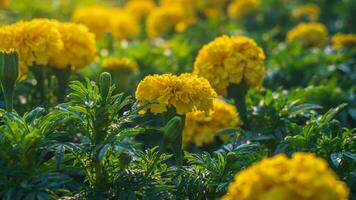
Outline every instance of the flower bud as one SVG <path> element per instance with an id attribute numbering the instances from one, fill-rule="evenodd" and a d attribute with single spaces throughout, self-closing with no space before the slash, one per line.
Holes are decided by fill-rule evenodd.
<path id="1" fill-rule="evenodd" d="M 170 146 L 171 146 L 171 148 L 173 143 L 177 143 L 181 142 L 179 140 L 182 136 L 181 137 L 183 125 L 183 121 L 180 116 L 175 116 L 169 121 L 167 123 L 164 128 L 164 134 L 161 146 L 161 150 L 163 151 Z"/>
<path id="2" fill-rule="evenodd" d="M 5 99 L 5 102 L 7 111 L 11 112 L 13 107 L 13 102 L 12 104 L 14 90 L 16 82 L 19 76 L 19 58 L 18 54 L 15 50 L 12 50 L 8 51 L 0 51 L 0 80 Z"/>
<path id="3" fill-rule="evenodd" d="M 106 100 L 109 92 L 110 90 L 110 89 L 112 82 L 111 74 L 107 72 L 104 72 L 100 74 L 99 87 L 100 85 L 100 92 L 103 99 Z"/>
<path id="4" fill-rule="evenodd" d="M 8 51 L 0 51 L 0 79 L 3 84 L 4 84 L 8 83 L 13 85 L 16 81 L 19 75 L 19 61 L 18 54 L 15 50 L 12 50 Z"/>
<path id="5" fill-rule="evenodd" d="M 124 152 L 119 155 L 119 159 L 120 167 L 123 168 L 124 168 L 129 165 L 132 160 L 132 156 L 129 154 Z"/>

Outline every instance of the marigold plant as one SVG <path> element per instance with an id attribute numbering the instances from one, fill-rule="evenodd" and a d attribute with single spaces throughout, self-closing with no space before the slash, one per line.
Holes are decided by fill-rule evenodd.
<path id="1" fill-rule="evenodd" d="M 343 184 L 329 167 L 327 162 L 309 153 L 294 153 L 292 158 L 288 158 L 284 155 L 280 154 L 272 158 L 267 158 L 236 174 L 234 182 L 230 184 L 228 192 L 223 198 L 223 200 L 253 200 L 257 199 L 270 200 L 328 200 L 346 200 L 348 196 L 348 190 L 344 183 Z"/>
<path id="2" fill-rule="evenodd" d="M 218 94 L 225 96 L 227 95 L 227 88 L 230 83 L 238 84 L 242 81 L 251 86 L 262 87 L 262 80 L 265 73 L 264 61 L 265 57 L 263 50 L 251 39 L 243 36 L 234 36 L 230 37 L 224 35 L 216 39 L 203 47 L 200 51 L 195 61 L 193 73 L 205 78 L 208 79 L 213 88 L 217 91 Z"/>
<path id="3" fill-rule="evenodd" d="M 133 60 L 129 58 L 125 57 L 118 58 L 112 57 L 110 57 L 102 61 L 102 67 L 105 69 L 107 69 L 124 74 L 134 74 L 138 73 L 138 64 Z"/>
<path id="4" fill-rule="evenodd" d="M 337 33 L 337 34 L 333 36 L 331 40 L 332 42 L 332 46 L 333 48 L 338 50 L 344 48 L 348 46 L 356 46 L 356 34 L 349 34 Z"/>
<path id="5" fill-rule="evenodd" d="M 96 45 L 95 36 L 93 33 L 89 32 L 88 28 L 82 25 L 73 23 L 58 23 L 58 29 L 61 36 L 61 40 L 63 41 L 64 47 L 61 51 L 56 52 L 49 61 L 49 65 L 59 68 L 65 68 L 69 67 L 73 70 L 76 70 L 82 68 L 87 65 L 96 60 Z"/>
<path id="6" fill-rule="evenodd" d="M 217 95 L 206 79 L 198 77 L 198 76 L 186 73 L 179 76 L 170 74 L 158 75 L 151 75 L 144 78 L 139 84 L 136 91 L 136 98 L 140 105 L 146 102 L 158 103 L 148 107 L 146 110 L 148 110 L 155 114 L 164 113 L 169 108 L 175 108 L 177 114 L 185 114 L 185 113 L 197 110 L 204 111 L 209 111 L 213 106 L 213 99 L 217 97 Z"/>
<path id="7" fill-rule="evenodd" d="M 320 13 L 320 9 L 317 5 L 310 3 L 294 8 L 292 11 L 292 17 L 296 19 L 300 19 L 306 17 L 308 20 L 313 21 L 317 21 L 319 18 Z"/>
<path id="8" fill-rule="evenodd" d="M 20 21 L 13 24 L 0 27 L 0 49 L 8 50 L 13 48 L 17 50 L 19 54 L 21 71 L 22 76 L 25 72 L 27 67 L 35 65 L 48 65 L 50 59 L 54 56 L 58 54 L 63 48 L 63 42 L 61 38 L 61 35 L 58 29 L 58 22 L 54 20 L 46 19 L 34 19 L 30 21 Z"/>
<path id="9" fill-rule="evenodd" d="M 309 22 L 311 23 L 301 23 L 295 27 L 287 33 L 287 38 L 286 38 L 288 42 L 294 42 L 296 41 L 301 43 L 305 46 L 325 46 L 328 40 L 328 33 L 326 28 L 323 24 L 314 22 Z"/>
<path id="10" fill-rule="evenodd" d="M 231 18 L 235 19 L 235 18 L 239 19 L 250 13 L 254 11 L 259 7 L 261 3 L 260 0 L 236 0 L 232 2 L 231 2 L 228 7 L 228 16 Z"/>
<path id="11" fill-rule="evenodd" d="M 215 139 L 214 134 L 218 131 L 225 128 L 233 128 L 237 126 L 240 122 L 239 116 L 237 110 L 235 106 L 231 105 L 220 99 L 214 99 L 213 104 L 213 109 L 208 112 L 197 111 L 188 113 L 186 114 L 186 118 L 185 125 L 183 133 L 183 145 L 187 146 L 190 142 L 197 146 L 201 146 L 209 144 L 214 143 Z"/>

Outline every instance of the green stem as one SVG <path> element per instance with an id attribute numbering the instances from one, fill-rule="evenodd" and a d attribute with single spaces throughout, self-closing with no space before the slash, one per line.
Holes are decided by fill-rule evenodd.
<path id="1" fill-rule="evenodd" d="M 36 65 L 31 67 L 30 68 L 31 72 L 32 71 L 35 78 L 37 82 L 37 85 L 36 85 L 38 92 L 39 90 L 41 102 L 44 103 L 46 102 L 45 83 L 45 66 L 42 66 Z"/>
<path id="2" fill-rule="evenodd" d="M 235 106 L 237 107 L 240 117 L 244 123 L 244 127 L 248 127 L 246 103 L 246 95 L 248 91 L 248 87 L 243 81 L 239 84 L 230 84 L 230 86 L 228 88 L 228 97 L 235 100 Z"/>
<path id="3" fill-rule="evenodd" d="M 64 102 L 66 96 L 66 92 L 69 81 L 69 78 L 71 74 L 71 70 L 70 67 L 66 67 L 68 68 L 62 69 L 52 68 L 52 70 L 58 81 L 58 86 L 57 95 L 56 95 L 59 102 Z"/>
<path id="4" fill-rule="evenodd" d="M 13 101 L 15 85 L 11 88 L 7 87 L 3 87 L 2 85 L 2 87 L 4 95 L 6 109 L 8 112 L 12 112 L 13 108 Z"/>

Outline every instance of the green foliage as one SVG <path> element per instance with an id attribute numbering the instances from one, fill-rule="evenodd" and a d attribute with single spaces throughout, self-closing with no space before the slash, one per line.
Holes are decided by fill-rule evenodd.
<path id="1" fill-rule="evenodd" d="M 3 125 L 0 128 L 0 195 L 1 199 L 47 199 L 56 197 L 56 192 L 60 192 L 63 185 L 72 180 L 68 177 L 55 169 L 55 162 L 52 156 L 52 146 L 57 138 L 60 134 L 60 128 L 72 118 L 66 113 L 56 110 L 46 114 L 44 108 L 36 108 L 22 117 L 15 113 L 10 113 L 0 109 L 3 121 Z"/>

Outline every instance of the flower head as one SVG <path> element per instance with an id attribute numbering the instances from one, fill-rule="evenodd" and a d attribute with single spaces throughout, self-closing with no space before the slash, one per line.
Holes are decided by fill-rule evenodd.
<path id="1" fill-rule="evenodd" d="M 155 114 L 165 112 L 169 108 L 173 106 L 178 114 L 183 114 L 189 112 L 198 110 L 205 111 L 209 111 L 213 105 L 213 99 L 217 96 L 215 92 L 211 87 L 209 83 L 206 79 L 197 77 L 196 75 L 188 74 L 183 74 L 179 76 L 168 74 L 162 75 L 151 75 L 144 78 L 139 84 L 136 91 L 136 98 L 140 104 L 147 102 L 155 102 L 156 104 L 149 106 L 148 110 Z"/>
<path id="2" fill-rule="evenodd" d="M 356 46 L 356 34 L 347 34 L 337 33 L 337 34 L 333 36 L 331 40 L 332 42 L 332 47 L 337 50 L 340 49 L 344 48 L 348 46 Z"/>
<path id="3" fill-rule="evenodd" d="M 313 21 L 317 21 L 319 17 L 320 13 L 320 9 L 317 5 L 310 3 L 305 5 L 297 7 L 296 8 L 292 10 L 292 17 L 296 19 L 298 19 L 302 18 L 307 17 L 308 20 Z"/>
<path id="4" fill-rule="evenodd" d="M 139 33 L 140 31 L 140 27 L 134 16 L 133 16 L 129 13 L 124 11 L 120 11 L 117 15 L 113 16 L 111 20 L 111 29 L 113 34 L 115 38 L 119 40 L 132 39 L 136 37 Z"/>
<path id="5" fill-rule="evenodd" d="M 263 50 L 251 39 L 241 36 L 231 36 L 233 37 L 223 36 L 218 38 L 206 45 L 200 50 L 195 62 L 194 69 L 194 74 L 208 79 L 213 88 L 217 91 L 218 94 L 225 96 L 227 95 L 227 88 L 230 83 L 238 84 L 243 81 L 250 86 L 262 87 L 262 80 L 265 73 L 264 63 L 265 57 Z"/>
<path id="6" fill-rule="evenodd" d="M 287 33 L 287 40 L 288 42 L 292 42 L 296 41 L 301 43 L 305 46 L 323 46 L 327 43 L 328 39 L 328 35 L 326 27 L 323 24 L 319 23 L 309 22 L 311 23 L 301 23 L 295 27 Z"/>
<path id="7" fill-rule="evenodd" d="M 73 70 L 81 68 L 94 61 L 96 57 L 96 46 L 95 35 L 92 33 L 83 25 L 72 23 L 58 23 L 58 29 L 62 39 L 64 46 L 62 50 L 57 52 L 53 55 L 49 61 L 50 65 L 54 67 L 60 68 L 64 68 L 69 67 Z"/>
<path id="8" fill-rule="evenodd" d="M 161 6 L 154 9 L 152 11 L 149 15 L 146 22 L 147 32 L 150 37 L 157 37 L 168 33 L 177 30 L 177 29 L 184 30 L 185 27 L 192 22 L 189 17 L 185 14 L 185 9 L 184 11 L 183 7 L 178 4 L 173 4 L 169 6 Z M 184 27 L 183 29 L 180 27 Z"/>
<path id="9" fill-rule="evenodd" d="M 271 158 L 267 158 L 236 174 L 234 182 L 230 184 L 228 192 L 223 198 L 223 200 L 231 200 L 235 199 L 246 200 L 260 199 L 267 200 L 301 200 L 346 200 L 348 195 L 348 190 L 344 183 L 342 183 L 328 166 L 327 162 L 309 153 L 294 153 L 291 159 L 281 154 Z"/>
<path id="10" fill-rule="evenodd" d="M 191 112 L 186 114 L 185 126 L 183 133 L 183 144 L 186 145 L 192 143 L 198 146 L 202 146 L 206 144 L 214 143 L 215 139 L 214 136 L 215 132 L 225 128 L 232 128 L 237 126 L 240 122 L 239 116 L 236 107 L 227 103 L 220 99 L 214 99 L 213 104 L 213 109 L 208 112 L 198 111 Z"/>
<path id="11" fill-rule="evenodd" d="M 108 59 L 103 60 L 102 64 L 103 68 L 113 70 L 111 71 L 119 72 L 123 74 L 134 74 L 138 73 L 138 65 L 135 61 L 131 59 L 126 57 L 118 58 L 112 57 L 106 58 Z"/>
<path id="12" fill-rule="evenodd" d="M 111 28 L 112 24 L 111 20 L 114 16 L 118 16 L 121 10 L 117 8 L 108 7 L 100 6 L 83 6 L 85 7 L 80 7 L 74 10 L 73 14 L 72 15 L 72 20 L 73 22 L 82 24 L 88 27 L 90 31 L 94 33 L 97 37 L 98 38 L 102 38 L 106 33 L 111 32 Z"/>
<path id="13" fill-rule="evenodd" d="M 126 11 L 136 18 L 138 20 L 140 20 L 149 15 L 149 14 L 156 6 L 154 1 L 152 0 L 130 0 L 132 1 L 128 1 L 125 6 L 125 11 Z"/>
<path id="14" fill-rule="evenodd" d="M 47 65 L 52 57 L 60 52 L 63 48 L 63 44 L 60 33 L 58 29 L 58 22 L 54 20 L 44 19 L 36 19 L 29 21 L 21 21 L 14 24 L 0 27 L 0 49 L 8 50 L 13 48 L 17 50 L 19 54 L 20 62 L 20 70 L 22 75 L 26 70 L 26 68 L 35 64 L 40 65 Z"/>
<path id="15" fill-rule="evenodd" d="M 5 8 L 9 6 L 11 2 L 11 0 L 0 0 L 0 8 L 4 7 Z"/>
<path id="16" fill-rule="evenodd" d="M 260 5 L 260 0 L 236 0 L 232 2 L 231 2 L 228 7 L 228 14 L 230 18 L 235 18 L 239 19 L 252 12 L 256 10 Z"/>

